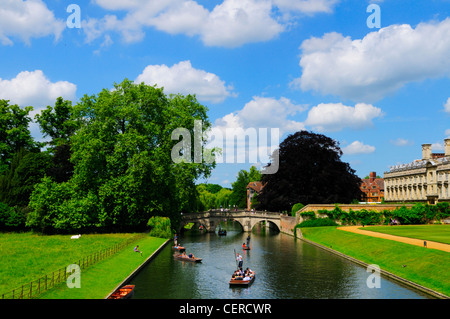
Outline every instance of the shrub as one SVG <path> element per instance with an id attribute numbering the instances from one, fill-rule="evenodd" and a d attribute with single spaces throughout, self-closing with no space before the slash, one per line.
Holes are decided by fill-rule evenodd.
<path id="1" fill-rule="evenodd" d="M 25 228 L 26 213 L 26 209 L 17 207 L 11 207 L 3 203 L 0 203 L 0 230 L 4 230 L 8 231 L 15 230 L 13 231 L 22 230 Z"/>
<path id="2" fill-rule="evenodd" d="M 313 227 L 332 226 L 338 226 L 338 224 L 333 220 L 329 218 L 315 218 L 317 219 L 308 220 L 304 221 L 296 226 L 296 228 L 299 227 Z"/>
<path id="3" fill-rule="evenodd" d="M 308 211 L 300 213 L 301 217 L 303 217 L 305 219 L 315 219 L 317 218 L 315 212 L 313 211 Z"/>
<path id="4" fill-rule="evenodd" d="M 172 237 L 171 225 L 170 218 L 166 217 L 155 216 L 150 218 L 147 224 L 151 229 L 150 230 L 149 235 L 153 237 L 164 238 L 168 238 Z"/>
<path id="5" fill-rule="evenodd" d="M 304 205 L 300 203 L 297 203 L 293 205 L 291 211 L 291 216 L 295 216 L 296 212 L 298 211 L 304 207 Z"/>

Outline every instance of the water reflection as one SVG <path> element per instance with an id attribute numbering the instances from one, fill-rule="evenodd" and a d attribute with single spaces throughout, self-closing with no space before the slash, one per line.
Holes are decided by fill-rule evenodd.
<path id="1" fill-rule="evenodd" d="M 283 299 L 358 298 L 395 299 L 406 298 L 428 298 L 423 294 L 382 277 L 380 289 L 367 287 L 366 282 L 369 275 L 365 268 L 287 235 L 273 232 L 263 227 L 254 230 L 251 236 L 251 251 L 242 251 L 242 245 L 249 235 L 227 223 L 227 236 L 218 236 L 217 232 L 209 234 L 187 233 L 181 238 L 182 245 L 186 247 L 187 253 L 192 252 L 197 257 L 203 258 L 202 263 L 182 262 L 173 258 L 170 245 L 163 249 L 159 255 L 131 281 L 136 285 L 134 298 L 167 299 L 231 299 L 235 298 L 266 299 Z M 255 281 L 249 288 L 230 288 L 228 283 L 232 274 L 236 267 L 235 252 L 242 253 L 244 260 L 244 268 L 249 267 L 257 273 Z"/>

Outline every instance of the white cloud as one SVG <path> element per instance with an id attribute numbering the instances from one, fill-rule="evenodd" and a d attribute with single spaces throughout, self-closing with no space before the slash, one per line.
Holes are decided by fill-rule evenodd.
<path id="1" fill-rule="evenodd" d="M 444 108 L 445 112 L 450 113 L 450 99 L 449 97 L 444 105 Z"/>
<path id="2" fill-rule="evenodd" d="M 281 10 L 286 11 L 296 11 L 308 14 L 322 12 L 329 13 L 332 11 L 333 7 L 339 0 L 279 0 L 273 0 L 274 4 Z"/>
<path id="3" fill-rule="evenodd" d="M 445 131 L 445 135 L 448 137 L 450 137 L 450 129 L 448 129 Z"/>
<path id="4" fill-rule="evenodd" d="M 234 96 L 231 87 L 227 87 L 224 82 L 217 75 L 205 71 L 193 68 L 190 61 L 183 61 L 170 67 L 164 65 L 149 65 L 144 70 L 137 78 L 135 82 L 139 83 L 143 82 L 149 85 L 156 85 L 159 87 L 164 87 L 166 93 L 196 94 L 199 100 L 217 103 L 223 102 L 229 96 Z"/>
<path id="5" fill-rule="evenodd" d="M 196 1 L 192 0 L 149 0 L 145 2 L 135 0 L 123 1 L 95 0 L 96 4 L 107 10 L 127 12 L 125 16 L 121 21 L 116 15 L 109 14 L 100 19 L 91 18 L 83 22 L 83 29 L 87 36 L 86 41 L 90 42 L 100 37 L 106 32 L 117 32 L 121 34 L 124 41 L 128 43 L 142 41 L 145 36 L 144 28 L 151 27 L 172 34 L 184 34 L 190 36 L 198 36 L 206 46 L 235 47 L 254 42 L 267 41 L 275 38 L 287 28 L 280 22 L 278 10 L 282 11 L 284 15 L 292 12 L 294 16 L 298 12 L 309 14 L 324 12 L 330 12 L 337 0 L 299 0 L 295 2 L 284 0 L 224 0 L 218 4 L 210 11 Z"/>
<path id="6" fill-rule="evenodd" d="M 284 31 L 284 27 L 272 18 L 272 5 L 270 1 L 240 0 L 226 0 L 221 4 L 216 6 L 210 14 L 206 24 L 202 30 L 201 38 L 206 45 L 232 47 L 240 46 L 246 43 L 265 41 L 275 38 L 279 34 Z"/>
<path id="7" fill-rule="evenodd" d="M 363 144 L 362 142 L 358 141 L 354 141 L 354 142 L 347 146 L 342 149 L 343 153 L 346 155 L 369 154 L 375 152 L 375 147 L 370 145 Z"/>
<path id="8" fill-rule="evenodd" d="M 56 99 L 61 96 L 65 99 L 74 101 L 77 88 L 75 84 L 65 81 L 51 82 L 40 69 L 35 71 L 25 71 L 21 72 L 14 78 L 10 80 L 0 78 L 0 99 L 10 100 L 10 104 L 17 104 L 20 106 L 33 106 L 35 111 L 48 105 L 53 105 Z"/>
<path id="9" fill-rule="evenodd" d="M 2 0 L 0 10 L 0 43 L 4 45 L 13 45 L 11 38 L 18 38 L 30 45 L 30 39 L 53 35 L 57 41 L 65 27 L 65 21 L 55 18 L 53 12 L 49 10 L 44 2 L 40 0 L 16 1 L 18 0 Z"/>
<path id="10" fill-rule="evenodd" d="M 14 78 L 10 80 L 0 78 L 0 99 L 10 100 L 10 104 L 16 104 L 22 107 L 29 106 L 33 106 L 33 111 L 30 112 L 29 117 L 34 120 L 35 115 L 39 113 L 48 105 L 53 105 L 58 97 L 62 97 L 73 102 L 76 100 L 76 93 L 77 87 L 76 85 L 66 81 L 51 82 L 40 69 L 35 71 L 25 71 L 21 72 Z M 37 122 L 31 122 L 29 127 L 33 137 L 39 141 L 44 141 Z"/>
<path id="11" fill-rule="evenodd" d="M 295 132 L 304 129 L 304 124 L 288 118 L 302 112 L 307 108 L 303 105 L 297 105 L 293 103 L 288 99 L 283 97 L 279 99 L 255 96 L 251 101 L 246 104 L 241 110 L 227 115 L 216 120 L 215 125 L 220 128 L 226 129 L 227 128 L 279 128 L 281 135 L 288 132 Z"/>
<path id="12" fill-rule="evenodd" d="M 396 140 L 392 140 L 390 141 L 393 145 L 400 146 L 400 147 L 403 146 L 408 146 L 413 144 L 413 142 L 409 140 L 401 138 L 397 138 Z"/>
<path id="13" fill-rule="evenodd" d="M 431 145 L 432 150 L 435 151 L 444 151 L 445 149 L 445 148 L 444 144 L 440 143 L 441 142 L 436 142 Z"/>
<path id="14" fill-rule="evenodd" d="M 306 121 L 304 122 L 306 126 L 310 126 L 315 130 L 323 132 L 328 132 L 339 131 L 345 128 L 360 129 L 373 126 L 372 120 L 378 117 L 382 116 L 382 110 L 370 104 L 358 103 L 353 107 L 344 105 L 341 103 L 322 103 L 310 109 Z"/>
<path id="15" fill-rule="evenodd" d="M 305 106 L 292 103 L 289 99 L 283 97 L 279 99 L 264 97 L 254 97 L 241 110 L 229 114 L 216 120 L 212 129 L 208 134 L 209 140 L 207 147 L 220 147 L 223 151 L 222 155 L 216 158 L 219 163 L 227 162 L 248 163 L 259 165 L 270 162 L 270 156 L 279 145 L 281 136 L 285 133 L 292 133 L 304 129 L 303 123 L 295 121 L 289 118 L 305 110 Z"/>
<path id="16" fill-rule="evenodd" d="M 450 59 L 448 58 L 450 50 L 450 17 L 440 22 L 421 23 L 415 29 L 408 25 L 393 25 L 368 34 L 362 39 L 353 39 L 334 32 L 325 34 L 322 38 L 311 38 L 304 41 L 301 45 L 302 52 L 300 62 L 302 73 L 301 77 L 293 81 L 293 85 L 305 90 L 317 91 L 323 94 L 331 94 L 358 101 L 372 102 L 380 99 L 387 95 L 396 91 L 407 83 L 419 81 L 429 78 L 436 78 L 450 75 Z"/>

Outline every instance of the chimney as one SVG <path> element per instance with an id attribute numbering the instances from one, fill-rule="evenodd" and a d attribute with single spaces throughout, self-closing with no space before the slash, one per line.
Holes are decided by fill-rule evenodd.
<path id="1" fill-rule="evenodd" d="M 425 160 L 430 160 L 431 158 L 432 151 L 431 150 L 431 144 L 422 144 L 422 159 Z"/>
<path id="2" fill-rule="evenodd" d="M 370 172 L 369 177 L 370 184 L 371 183 L 376 179 L 376 172 Z"/>
<path id="3" fill-rule="evenodd" d="M 450 156 L 450 138 L 446 138 L 444 141 L 445 143 L 445 156 Z"/>

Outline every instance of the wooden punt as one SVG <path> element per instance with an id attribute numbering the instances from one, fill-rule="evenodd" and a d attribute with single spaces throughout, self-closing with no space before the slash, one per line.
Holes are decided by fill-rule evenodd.
<path id="1" fill-rule="evenodd" d="M 174 258 L 178 260 L 192 262 L 198 263 L 202 261 L 202 258 L 193 257 L 195 258 L 183 257 L 183 256 L 178 254 L 174 254 Z"/>
<path id="2" fill-rule="evenodd" d="M 226 236 L 227 235 L 227 231 L 225 230 L 219 230 L 218 233 L 219 236 Z"/>
<path id="3" fill-rule="evenodd" d="M 232 277 L 229 283 L 230 287 L 234 287 L 236 286 L 243 287 L 247 287 L 251 285 L 254 282 L 255 278 L 255 273 L 253 272 L 250 280 L 239 280 L 235 279 Z"/>
<path id="4" fill-rule="evenodd" d="M 173 251 L 174 250 L 183 251 L 185 250 L 185 247 L 179 246 L 172 246 Z"/>
<path id="5" fill-rule="evenodd" d="M 109 299 L 127 299 L 131 298 L 134 294 L 135 285 L 126 285 L 118 289 L 107 298 Z"/>

